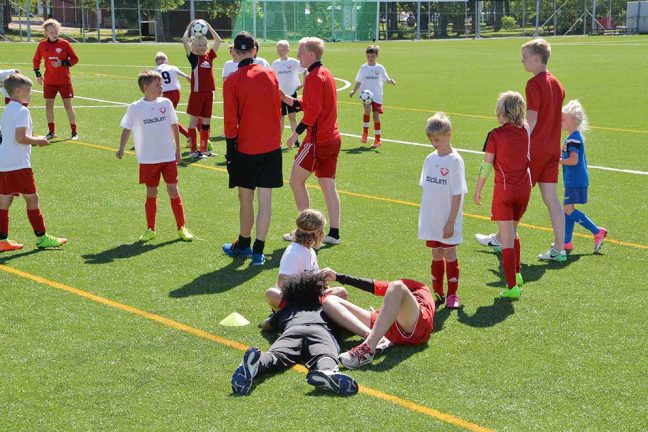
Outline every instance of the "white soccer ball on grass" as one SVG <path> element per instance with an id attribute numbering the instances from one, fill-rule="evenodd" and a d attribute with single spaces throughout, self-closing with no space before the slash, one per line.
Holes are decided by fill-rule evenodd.
<path id="1" fill-rule="evenodd" d="M 363 104 L 368 105 L 372 103 L 374 99 L 373 100 L 374 96 L 373 94 L 369 89 L 365 89 L 360 92 L 359 97 L 359 98 Z"/>

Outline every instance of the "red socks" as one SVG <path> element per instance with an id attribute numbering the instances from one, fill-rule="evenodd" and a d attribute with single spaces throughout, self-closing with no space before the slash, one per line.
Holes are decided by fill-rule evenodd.
<path id="1" fill-rule="evenodd" d="M 75 124 L 70 124 L 71 129 L 71 133 L 74 134 L 78 133 L 77 132 L 77 125 Z"/>
<path id="2" fill-rule="evenodd" d="M 196 152 L 197 148 L 197 133 L 196 128 L 189 128 L 188 131 L 188 137 L 191 142 L 191 151 L 192 153 Z"/>
<path id="3" fill-rule="evenodd" d="M 516 263 L 515 270 L 516 268 L 516 273 L 520 273 L 521 271 L 521 247 L 520 240 L 521 239 L 517 238 L 514 241 L 514 247 L 515 253 Z"/>
<path id="4" fill-rule="evenodd" d="M 504 271 L 506 282 L 509 289 L 513 288 L 517 285 L 516 276 L 516 265 L 515 250 L 512 248 L 502 249 L 502 263 Z"/>
<path id="5" fill-rule="evenodd" d="M 186 128 L 180 123 L 178 123 L 179 133 L 181 134 L 186 138 L 190 137 L 189 136 L 189 133 L 187 128 Z"/>
<path id="6" fill-rule="evenodd" d="M 171 198 L 171 206 L 176 222 L 179 231 L 185 224 L 185 220 L 183 204 L 180 196 L 176 198 Z"/>
<path id="7" fill-rule="evenodd" d="M 445 269 L 445 260 L 433 260 L 431 267 L 432 283 L 434 292 L 436 292 L 439 296 L 444 297 L 444 290 L 443 286 L 444 282 L 443 280 Z"/>
<path id="8" fill-rule="evenodd" d="M 381 133 L 381 123 L 379 122 L 374 122 L 374 129 L 375 139 L 378 140 L 380 139 Z"/>
<path id="9" fill-rule="evenodd" d="M 374 295 L 379 296 L 385 296 L 387 290 L 389 286 L 389 282 L 385 281 L 374 280 Z"/>
<path id="10" fill-rule="evenodd" d="M 53 122 L 49 123 L 48 122 L 48 127 L 50 135 L 51 134 L 55 134 L 55 123 Z"/>
<path id="11" fill-rule="evenodd" d="M 147 223 L 147 227 L 152 230 L 155 230 L 155 226 L 157 209 L 157 197 L 146 197 L 145 210 Z"/>
<path id="12" fill-rule="evenodd" d="M 40 208 L 36 208 L 38 209 L 27 210 L 27 215 L 34 232 L 37 236 L 41 236 L 45 234 L 46 230 L 44 220 Z"/>
<path id="13" fill-rule="evenodd" d="M 452 295 L 456 295 L 458 289 L 459 277 L 459 269 L 458 260 L 453 261 L 446 261 L 446 272 L 448 288 L 447 294 L 448 296 Z"/>
<path id="14" fill-rule="evenodd" d="M 363 117 L 363 131 L 364 133 L 368 133 L 368 131 L 370 120 L 370 115 L 368 114 L 364 114 Z"/>
<path id="15" fill-rule="evenodd" d="M 210 129 L 205 130 L 201 128 L 200 133 L 200 151 L 201 153 L 205 153 L 207 151 L 209 138 L 210 134 Z"/>
<path id="16" fill-rule="evenodd" d="M 8 235 L 9 229 L 9 211 L 7 210 L 0 210 L 0 236 L 4 237 L 6 239 Z M 3 239 L 1 238 L 0 238 L 1 241 Z"/>

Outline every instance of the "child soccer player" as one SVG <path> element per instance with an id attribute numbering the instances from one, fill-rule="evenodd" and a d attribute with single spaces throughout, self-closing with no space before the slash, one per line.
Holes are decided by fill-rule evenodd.
<path id="1" fill-rule="evenodd" d="M 263 58 L 258 56 L 258 54 L 260 47 L 258 42 L 255 38 L 254 44 L 255 48 L 253 56 L 253 63 L 256 64 L 263 66 L 267 68 L 271 68 L 270 64 L 267 60 Z"/>
<path id="2" fill-rule="evenodd" d="M 272 68 L 276 73 L 278 77 L 280 89 L 287 95 L 297 99 L 297 92 L 302 86 L 299 78 L 300 74 L 305 74 L 306 70 L 300 66 L 300 62 L 296 59 L 288 56 L 290 49 L 289 41 L 284 40 L 279 40 L 276 45 L 279 58 L 272 63 Z M 282 131 L 284 124 L 284 119 L 287 114 L 291 127 L 291 132 L 294 132 L 297 126 L 296 117 L 296 107 L 287 105 L 282 101 Z"/>
<path id="3" fill-rule="evenodd" d="M 66 238 L 58 238 L 46 233 L 46 229 L 43 216 L 39 206 L 39 196 L 37 192 L 30 161 L 32 145 L 43 146 L 49 145 L 48 139 L 32 136 L 32 120 L 27 106 L 31 93 L 32 81 L 24 75 L 15 73 L 5 79 L 4 86 L 11 99 L 2 114 L 0 142 L 0 252 L 23 249 L 23 245 L 8 239 L 9 229 L 9 209 L 15 196 L 22 194 L 27 206 L 27 216 L 37 238 L 36 244 L 39 249 L 59 247 L 67 243 Z"/>
<path id="4" fill-rule="evenodd" d="M 255 378 L 261 375 L 278 372 L 299 363 L 304 364 L 309 370 L 306 381 L 313 386 L 329 390 L 341 395 L 352 395 L 358 393 L 358 385 L 351 377 L 338 371 L 338 359 L 339 347 L 333 335 L 329 320 L 323 312 L 320 299 L 327 287 L 326 283 L 320 275 L 304 273 L 287 279 L 282 291 L 286 307 L 273 315 L 267 323 L 269 327 L 283 332 L 267 351 L 262 353 L 256 346 L 245 351 L 241 364 L 232 375 L 231 382 L 233 393 L 240 395 L 249 394 Z"/>
<path id="5" fill-rule="evenodd" d="M 364 309 L 342 298 L 335 296 L 327 296 L 323 302 L 323 308 L 328 317 L 337 325 L 355 334 L 365 338 L 365 341 L 348 351 L 340 354 L 339 360 L 347 369 L 355 369 L 371 363 L 375 355 L 393 345 L 421 345 L 428 341 L 433 328 L 435 308 L 435 303 L 429 288 L 420 282 L 408 279 L 403 279 L 390 282 L 355 277 L 338 273 L 330 269 L 326 269 L 321 272 L 328 281 L 334 280 L 345 285 L 350 285 L 378 296 L 385 296 L 381 308 L 374 311 Z"/>
<path id="6" fill-rule="evenodd" d="M 158 188 L 161 175 L 166 184 L 177 226 L 179 238 L 185 241 L 192 241 L 194 237 L 185 226 L 185 217 L 183 205 L 178 188 L 178 176 L 177 163 L 181 161 L 177 115 L 170 100 L 162 97 L 162 76 L 156 71 L 143 71 L 138 78 L 138 85 L 145 97 L 131 104 L 123 118 L 120 125 L 123 129 L 119 148 L 116 154 L 118 159 L 122 159 L 125 147 L 133 129 L 136 155 L 139 163 L 139 182 L 147 186 L 147 196 L 145 206 L 147 230 L 139 239 L 142 243 L 156 238 L 156 221 Z"/>
<path id="7" fill-rule="evenodd" d="M 33 67 L 39 85 L 43 85 L 43 94 L 46 105 L 46 115 L 49 132 L 46 138 L 49 140 L 57 138 L 54 117 L 54 105 L 56 94 L 60 94 L 70 123 L 71 131 L 71 140 L 78 140 L 77 127 L 75 113 L 72 106 L 72 99 L 74 95 L 71 79 L 70 70 L 79 60 L 72 46 L 65 40 L 59 38 L 61 25 L 56 19 L 48 19 L 42 25 L 47 38 L 39 43 L 33 59 Z M 45 74 L 43 79 L 40 70 L 41 59 L 45 62 Z"/>
<path id="8" fill-rule="evenodd" d="M 190 115 L 190 120 L 188 132 L 191 143 L 191 156 L 198 159 L 212 155 L 208 148 L 210 132 L 210 122 L 212 114 L 213 98 L 215 87 L 213 72 L 213 61 L 217 56 L 216 52 L 222 40 L 216 32 L 208 22 L 208 29 L 213 39 L 212 48 L 208 50 L 208 40 L 202 36 L 195 36 L 190 39 L 189 32 L 196 20 L 193 20 L 187 27 L 182 39 L 186 54 L 192 68 L 191 83 L 191 91 L 186 113 Z M 200 133 L 200 151 L 197 146 L 197 134 L 196 129 L 200 119 L 202 123 Z"/>
<path id="9" fill-rule="evenodd" d="M 594 237 L 594 252 L 598 252 L 601 248 L 607 235 L 607 230 L 594 224 L 588 216 L 575 208 L 575 204 L 586 204 L 589 182 L 589 177 L 585 149 L 585 142 L 582 132 L 587 129 L 587 118 L 581 103 L 577 100 L 571 100 L 562 110 L 562 129 L 570 133 L 563 145 L 561 164 L 563 165 L 563 177 L 565 189 L 564 194 L 565 230 L 565 250 L 573 250 L 572 239 L 575 223 L 578 223 L 592 233 Z"/>
<path id="10" fill-rule="evenodd" d="M 238 65 L 239 61 L 238 55 L 234 49 L 232 45 L 229 46 L 229 53 L 232 59 L 227 61 L 223 64 L 222 74 L 222 78 L 223 82 L 234 72 L 238 69 Z"/>
<path id="11" fill-rule="evenodd" d="M 0 70 L 0 91 L 4 97 L 4 101 L 5 105 L 8 105 L 11 100 L 3 84 L 5 79 L 10 75 L 12 74 L 16 74 L 20 73 L 20 69 L 8 69 L 6 70 Z"/>
<path id="12" fill-rule="evenodd" d="M 184 73 L 177 67 L 169 64 L 167 55 L 162 52 L 158 52 L 155 57 L 156 66 L 155 71 L 159 73 L 163 79 L 162 83 L 163 97 L 168 98 L 176 109 L 181 97 L 180 91 L 181 87 L 178 77 L 179 75 L 189 82 L 191 82 L 190 77 Z M 178 123 L 179 132 L 186 138 L 188 138 L 188 130 L 180 123 Z"/>
<path id="13" fill-rule="evenodd" d="M 500 293 L 501 297 L 516 299 L 520 297 L 520 291 L 523 281 L 520 271 L 520 261 L 521 247 L 517 229 L 518 224 L 527 208 L 532 186 L 531 181 L 529 152 L 531 138 L 525 122 L 525 101 L 518 92 L 507 92 L 500 95 L 496 109 L 497 118 L 501 126 L 489 132 L 484 147 L 485 156 L 480 165 L 474 196 L 474 202 L 481 206 L 481 191 L 491 170 L 495 168 L 495 184 L 490 219 L 497 222 L 502 243 L 502 260 L 507 288 Z"/>
<path id="14" fill-rule="evenodd" d="M 380 114 L 383 114 L 383 91 L 384 83 L 395 85 L 395 81 L 389 77 L 383 65 L 377 63 L 377 59 L 379 52 L 379 46 L 375 45 L 370 45 L 366 50 L 367 63 L 363 64 L 360 68 L 355 79 L 356 83 L 353 89 L 350 93 L 351 98 L 361 88 L 362 90 L 367 89 L 373 93 L 373 103 L 364 105 L 362 143 L 367 143 L 370 114 L 373 111 L 374 129 L 374 142 L 372 146 L 373 148 L 380 146 L 381 131 Z"/>
<path id="15" fill-rule="evenodd" d="M 419 239 L 426 240 L 426 245 L 432 249 L 432 259 L 431 270 L 433 291 L 438 305 L 446 302 L 446 307 L 453 309 L 461 307 L 461 303 L 457 294 L 459 279 L 459 267 L 456 248 L 463 240 L 462 235 L 463 204 L 464 196 L 468 191 L 465 178 L 465 169 L 462 157 L 451 146 L 452 126 L 449 118 L 443 113 L 437 113 L 427 121 L 426 134 L 436 150 L 425 159 L 420 178 L 420 185 L 423 189 L 419 217 Z M 447 275 L 447 298 L 444 292 L 444 271 Z"/>

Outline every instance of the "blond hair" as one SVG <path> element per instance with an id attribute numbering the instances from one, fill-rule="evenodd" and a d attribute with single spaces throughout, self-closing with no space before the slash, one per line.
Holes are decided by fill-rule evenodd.
<path id="1" fill-rule="evenodd" d="M 159 61 L 165 62 L 169 60 L 168 59 L 167 55 L 163 52 L 159 51 L 161 52 L 157 52 L 155 56 L 155 60 L 156 64 L 160 64 Z"/>
<path id="2" fill-rule="evenodd" d="M 43 22 L 42 27 L 45 30 L 47 30 L 47 27 L 51 26 L 55 26 L 59 31 L 61 27 L 61 26 L 60 22 L 57 20 L 53 18 L 51 18 Z"/>
<path id="3" fill-rule="evenodd" d="M 34 85 L 31 79 L 24 75 L 19 73 L 11 73 L 4 81 L 4 88 L 11 97 L 17 88 L 29 86 L 30 87 Z"/>
<path id="4" fill-rule="evenodd" d="M 523 50 L 528 50 L 532 55 L 536 55 L 540 57 L 542 63 L 546 65 L 548 61 L 551 54 L 551 47 L 549 43 L 545 40 L 540 38 L 526 42 L 522 47 Z"/>
<path id="5" fill-rule="evenodd" d="M 497 117 L 502 119 L 506 123 L 511 123 L 518 127 L 524 127 L 525 121 L 526 105 L 524 99 L 520 93 L 512 91 L 508 91 L 500 94 L 496 106 L 496 113 Z"/>
<path id="6" fill-rule="evenodd" d="M 452 131 L 452 125 L 449 117 L 445 113 L 441 112 L 437 112 L 431 117 L 427 118 L 426 133 L 428 135 L 446 135 Z"/>
<path id="7" fill-rule="evenodd" d="M 317 60 L 321 59 L 324 53 L 324 49 L 325 47 L 324 42 L 322 39 L 315 37 L 303 37 L 299 42 L 299 46 L 303 45 L 306 50 L 314 53 Z"/>
<path id="8" fill-rule="evenodd" d="M 323 231 L 326 224 L 326 220 L 321 212 L 313 209 L 306 209 L 298 213 L 296 220 L 297 229 L 293 231 L 293 241 L 307 248 L 317 248 L 321 246 L 324 235 Z"/>
<path id="9" fill-rule="evenodd" d="M 562 113 L 573 116 L 577 122 L 577 129 L 582 132 L 588 130 L 588 120 L 586 114 L 582 105 L 579 100 L 575 99 L 576 100 L 570 100 L 562 109 Z"/>
<path id="10" fill-rule="evenodd" d="M 192 45 L 197 43 L 199 44 L 203 44 L 207 45 L 208 43 L 208 41 L 206 37 L 201 35 L 198 35 L 194 36 L 191 43 Z"/>
<path id="11" fill-rule="evenodd" d="M 284 47 L 289 49 L 290 47 L 290 45 L 288 41 L 286 40 L 279 40 L 276 44 L 277 47 Z"/>
<path id="12" fill-rule="evenodd" d="M 162 77 L 160 73 L 152 70 L 145 70 L 140 73 L 138 77 L 138 85 L 141 91 L 144 91 L 144 86 L 150 85 L 152 83 L 157 80 L 162 81 Z"/>

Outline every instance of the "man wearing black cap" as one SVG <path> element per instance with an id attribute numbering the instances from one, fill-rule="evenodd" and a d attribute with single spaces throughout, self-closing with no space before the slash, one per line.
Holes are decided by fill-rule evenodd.
<path id="1" fill-rule="evenodd" d="M 271 218 L 271 190 L 283 186 L 281 143 L 281 95 L 276 74 L 271 70 L 254 63 L 255 40 L 248 32 L 240 32 L 234 40 L 233 49 L 239 59 L 238 69 L 230 75 L 224 83 L 223 90 L 225 134 L 227 145 L 226 157 L 230 188 L 238 187 L 240 208 L 240 233 L 237 240 L 223 245 L 223 251 L 230 256 L 252 257 L 252 265 L 263 265 L 265 261 L 263 250 Z M 254 190 L 258 191 L 258 210 L 256 222 L 256 239 L 252 248 L 250 247 L 252 230 L 254 223 Z"/>

